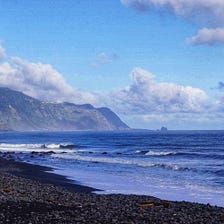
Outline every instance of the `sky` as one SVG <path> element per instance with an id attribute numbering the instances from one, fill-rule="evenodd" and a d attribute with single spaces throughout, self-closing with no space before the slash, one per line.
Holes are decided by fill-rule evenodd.
<path id="1" fill-rule="evenodd" d="M 224 0 L 218 0 L 84 0 L 55 0 L 14 0 L 6 1 L 0 0 L 0 85 L 21 91 L 33 97 L 50 102 L 72 102 L 78 104 L 90 103 L 97 107 L 107 106 L 115 112 L 131 127 L 135 128 L 158 129 L 162 126 L 175 130 L 181 130 L 224 129 Z"/>

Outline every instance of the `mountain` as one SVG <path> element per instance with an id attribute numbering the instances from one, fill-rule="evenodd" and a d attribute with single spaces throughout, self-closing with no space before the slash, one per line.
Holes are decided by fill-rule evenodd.
<path id="1" fill-rule="evenodd" d="M 55 131 L 87 130 L 128 130 L 129 128 L 117 115 L 108 108 L 96 108 L 89 104 L 80 105 L 76 105 L 71 103 L 49 103 L 41 101 L 26 95 L 20 92 L 12 90 L 8 88 L 0 87 L 0 130 L 30 131 L 44 130 Z"/>

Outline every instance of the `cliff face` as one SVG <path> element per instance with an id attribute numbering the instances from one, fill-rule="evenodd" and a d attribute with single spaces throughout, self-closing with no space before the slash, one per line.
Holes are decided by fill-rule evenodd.
<path id="1" fill-rule="evenodd" d="M 43 102 L 28 96 L 20 92 L 12 90 L 8 88 L 0 88 L 0 130 L 10 130 L 21 131 L 42 130 L 63 131 L 78 130 L 126 130 L 130 128 L 126 124 L 122 122 L 118 116 L 108 108 L 94 108 L 91 104 L 77 105 L 70 103 L 49 103 Z"/>

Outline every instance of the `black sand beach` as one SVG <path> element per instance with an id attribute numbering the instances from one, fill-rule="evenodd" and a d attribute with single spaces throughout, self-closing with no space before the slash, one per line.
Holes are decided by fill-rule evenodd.
<path id="1" fill-rule="evenodd" d="M 132 224 L 143 223 L 173 224 L 177 223 L 218 224 L 224 223 L 224 208 L 214 206 L 195 203 L 181 202 L 163 201 L 157 198 L 147 196 L 125 195 L 118 194 L 116 195 L 97 195 L 91 192 L 96 189 L 72 183 L 64 177 L 59 175 L 47 172 L 52 170 L 50 168 L 2 159 L 1 157 L 0 162 L 0 223 L 14 223 L 18 224 L 23 223 L 89 223 L 127 223 Z"/>

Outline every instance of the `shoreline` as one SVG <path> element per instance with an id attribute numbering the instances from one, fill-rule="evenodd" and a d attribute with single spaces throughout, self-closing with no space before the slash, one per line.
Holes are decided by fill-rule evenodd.
<path id="1" fill-rule="evenodd" d="M 166 223 L 181 223 L 185 224 L 202 223 L 210 223 L 219 224 L 224 223 L 224 208 L 220 207 L 196 203 L 184 202 L 166 201 L 150 196 L 115 194 L 108 195 L 91 193 L 98 190 L 87 186 L 80 185 L 62 176 L 48 171 L 54 170 L 52 168 L 11 160 L 7 160 L 0 157 L 0 223 L 66 223 L 132 223 L 138 224 L 151 223 L 155 224 Z"/>
<path id="2" fill-rule="evenodd" d="M 88 193 L 92 193 L 94 191 L 99 191 L 101 190 L 97 189 L 79 184 L 74 181 L 69 179 L 62 175 L 52 172 L 50 171 L 54 171 L 54 169 L 50 167 L 42 166 L 19 161 L 15 161 L 14 159 L 10 159 L 10 160 L 0 157 L 0 172 L 4 171 L 13 175 L 24 178 L 32 180 L 37 181 L 44 184 L 51 184 L 53 185 L 62 187 L 72 192 Z"/>

